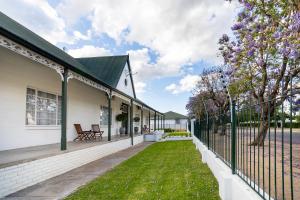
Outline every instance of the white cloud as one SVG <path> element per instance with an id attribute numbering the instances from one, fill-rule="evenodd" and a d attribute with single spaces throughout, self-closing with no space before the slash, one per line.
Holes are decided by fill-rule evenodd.
<path id="1" fill-rule="evenodd" d="M 80 39 L 83 40 L 91 40 L 92 38 L 92 34 L 91 30 L 88 30 L 86 35 L 85 35 L 78 31 L 74 31 L 73 34 L 75 38 L 75 39 L 80 40 Z"/>
<path id="2" fill-rule="evenodd" d="M 89 40 L 93 41 L 93 36 L 98 36 L 104 33 L 115 40 L 118 44 L 129 43 L 137 43 L 146 47 L 141 49 L 129 51 L 133 71 L 138 73 L 134 76 L 136 85 L 138 82 L 143 91 L 146 86 L 146 81 L 155 78 L 160 78 L 168 76 L 179 76 L 183 73 L 192 73 L 192 65 L 199 60 L 203 60 L 214 63 L 218 63 L 217 52 L 217 43 L 218 39 L 224 32 L 228 32 L 237 11 L 236 3 L 229 3 L 223 0 L 191 0 L 187 2 L 186 0 L 150 0 L 146 1 L 134 0 L 129 0 L 125 1 L 119 0 L 89 0 L 88 2 L 80 0 L 63 0 L 54 8 L 45 0 L 0 0 L 0 10 L 54 44 L 62 42 L 70 44 L 74 44 L 79 40 Z M 90 45 L 87 45 L 80 48 L 71 49 L 67 52 L 76 57 L 96 56 L 111 55 L 110 51 L 106 49 Z M 81 32 L 73 29 L 83 18 L 91 23 L 89 30 Z M 149 51 L 157 53 L 155 62 L 151 61 Z M 180 93 L 184 88 L 182 85 L 182 89 L 169 89 L 175 93 Z M 180 81 L 177 85 L 181 87 Z"/>
<path id="3" fill-rule="evenodd" d="M 173 83 L 171 84 L 165 87 L 167 88 L 164 88 L 168 91 L 171 91 L 172 92 L 176 90 L 177 85 Z"/>
<path id="4" fill-rule="evenodd" d="M 98 47 L 90 45 L 84 45 L 83 47 L 79 48 L 71 49 L 67 51 L 70 55 L 76 58 L 81 57 L 90 57 L 103 56 L 107 56 L 111 55 L 111 52 L 108 50 L 104 48 L 100 47 Z"/>
<path id="5" fill-rule="evenodd" d="M 72 44 L 79 40 L 90 40 L 92 35 L 92 31 L 90 30 L 87 31 L 86 35 L 85 35 L 78 31 L 71 31 L 68 34 L 68 28 L 65 19 L 60 16 L 55 8 L 54 8 L 45 0 L 12 0 L 8 1 L 4 0 L 0 0 L 0 11 L 12 18 L 43 38 L 55 45 L 59 43 L 63 43 Z"/>
<path id="6" fill-rule="evenodd" d="M 186 75 L 186 76 L 182 78 L 179 82 L 179 84 L 171 83 L 173 84 L 168 85 L 165 89 L 173 94 L 178 94 L 184 92 L 188 92 L 192 91 L 195 87 L 197 83 L 200 79 L 200 76 L 196 75 Z"/>
<path id="7" fill-rule="evenodd" d="M 38 34 L 55 45 L 59 42 L 72 43 L 74 42 L 73 38 L 67 36 L 65 29 L 65 24 L 63 19 L 59 17 L 55 9 L 52 8 L 46 0 L 9 0 L 11 1 L 0 0 L 0 6 L 1 4 L 0 10 L 5 14 L 14 19 L 34 32 Z"/>
<path id="8" fill-rule="evenodd" d="M 134 84 L 135 88 L 135 92 L 139 94 L 146 92 L 145 91 L 146 83 L 142 82 L 135 82 L 135 86 Z"/>
<path id="9" fill-rule="evenodd" d="M 206 60 L 214 63 L 218 62 L 217 53 L 217 43 L 218 39 L 224 32 L 228 32 L 234 17 L 236 6 L 234 5 L 229 6 L 229 3 L 223 0 L 217 0 L 213 1 L 209 0 L 191 0 L 187 2 L 184 0 L 153 0 L 149 1 L 129 0 L 125 1 L 117 0 L 103 1 L 95 0 L 90 0 L 88 4 L 84 3 L 80 0 L 64 0 L 58 7 L 58 12 L 68 21 L 73 22 L 82 17 L 86 17 L 91 22 L 93 33 L 98 34 L 105 33 L 118 42 L 136 42 L 158 53 L 158 57 L 156 63 L 149 63 L 148 58 L 144 57 L 147 53 L 145 49 L 129 52 L 134 56 L 140 56 L 139 60 L 148 61 L 140 66 L 147 70 L 142 72 L 144 77 L 157 77 L 178 75 L 181 71 L 183 67 L 200 60 Z"/>

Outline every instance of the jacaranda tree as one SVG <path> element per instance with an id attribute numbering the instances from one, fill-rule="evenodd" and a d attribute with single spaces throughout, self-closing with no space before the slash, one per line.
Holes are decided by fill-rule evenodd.
<path id="1" fill-rule="evenodd" d="M 282 104 L 286 98 L 277 98 L 279 95 L 286 96 L 290 94 L 291 87 L 289 87 L 291 79 L 299 78 L 300 68 L 299 64 L 300 46 L 300 4 L 298 0 L 239 0 L 243 10 L 238 14 L 235 24 L 232 26 L 233 38 L 225 34 L 219 39 L 220 51 L 225 63 L 231 67 L 230 75 L 234 80 L 229 86 L 233 93 L 242 94 L 248 93 L 259 103 L 260 121 L 259 135 L 252 141 L 251 145 L 262 145 L 267 133 L 268 125 L 268 111 L 273 116 L 276 106 Z M 267 101 L 271 102 L 268 107 Z"/>

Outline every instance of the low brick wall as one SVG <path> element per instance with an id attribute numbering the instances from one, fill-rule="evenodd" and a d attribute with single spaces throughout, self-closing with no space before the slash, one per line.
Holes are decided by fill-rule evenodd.
<path id="1" fill-rule="evenodd" d="M 253 190 L 241 179 L 237 175 L 233 175 L 230 168 L 218 158 L 217 158 L 215 154 L 211 151 L 197 138 L 193 135 L 193 142 L 201 154 L 202 156 L 202 162 L 207 164 L 210 169 L 216 178 L 219 184 L 219 194 L 222 200 L 261 200 L 262 198 Z"/>
<path id="2" fill-rule="evenodd" d="M 133 142 L 134 145 L 141 143 L 144 141 L 144 135 L 139 135 L 141 136 L 137 136 L 132 139 L 134 139 Z"/>
<path id="3" fill-rule="evenodd" d="M 45 158 L 23 163 L 16 165 L 0 169 L 0 197 L 3 197 L 20 190 L 38 183 L 66 172 L 111 154 L 125 149 L 131 147 L 131 139 L 129 138 L 127 139 L 121 140 L 87 148 L 58 155 Z M 135 145 L 143 142 L 143 136 L 134 137 L 134 143 Z"/>

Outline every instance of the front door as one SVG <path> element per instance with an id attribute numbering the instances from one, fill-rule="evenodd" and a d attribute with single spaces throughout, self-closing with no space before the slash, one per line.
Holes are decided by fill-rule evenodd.
<path id="1" fill-rule="evenodd" d="M 124 122 L 123 120 L 122 123 L 122 127 L 125 127 L 125 133 L 127 136 L 128 132 L 128 123 L 129 125 L 128 121 L 129 107 L 129 105 L 128 104 L 122 103 L 122 107 L 121 105 L 122 110 L 122 114 L 126 115 L 125 116 Z"/>

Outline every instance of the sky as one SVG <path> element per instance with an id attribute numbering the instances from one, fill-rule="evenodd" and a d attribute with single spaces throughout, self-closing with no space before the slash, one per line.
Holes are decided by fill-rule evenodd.
<path id="1" fill-rule="evenodd" d="M 232 26 L 237 9 L 236 4 L 221 0 L 89 0 L 0 0 L 0 11 L 12 18 L 50 42 L 60 48 L 65 47 L 67 52 L 74 57 L 85 57 L 129 54 L 137 97 L 161 112 L 173 111 L 186 114 L 185 106 L 199 78 L 199 74 L 205 68 L 221 64 L 222 60 L 218 54 L 218 47 L 217 42 L 223 33 L 230 33 L 230 27 Z"/>

